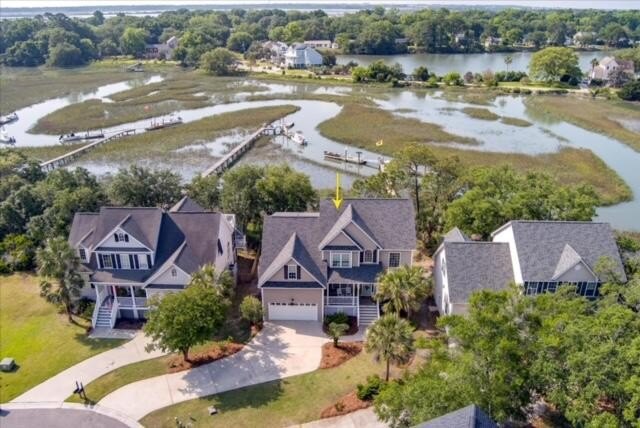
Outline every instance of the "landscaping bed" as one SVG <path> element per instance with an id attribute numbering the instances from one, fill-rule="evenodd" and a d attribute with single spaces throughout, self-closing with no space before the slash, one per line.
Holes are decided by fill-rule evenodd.
<path id="1" fill-rule="evenodd" d="M 185 361 L 182 355 L 176 356 L 169 362 L 168 373 L 173 373 L 194 368 L 232 355 L 240 351 L 244 346 L 243 344 L 235 343 L 225 343 L 218 346 L 212 347 L 200 352 L 192 353 L 189 361 Z"/>
<path id="2" fill-rule="evenodd" d="M 372 402 L 359 399 L 355 390 L 353 391 L 341 398 L 334 404 L 324 409 L 321 413 L 321 419 L 343 415 L 372 406 Z"/>
<path id="3" fill-rule="evenodd" d="M 357 317 L 349 316 L 347 322 L 345 322 L 349 325 L 349 329 L 343 334 L 346 336 L 350 336 L 356 334 L 359 330 L 357 321 Z M 326 321 L 323 324 L 323 332 L 327 334 L 329 334 L 328 329 L 328 325 L 331 321 L 324 320 Z"/>
<path id="4" fill-rule="evenodd" d="M 324 369 L 336 367 L 356 356 L 363 350 L 363 342 L 340 342 L 336 348 L 331 341 L 323 345 L 322 350 L 322 357 L 320 365 L 320 369 Z"/>

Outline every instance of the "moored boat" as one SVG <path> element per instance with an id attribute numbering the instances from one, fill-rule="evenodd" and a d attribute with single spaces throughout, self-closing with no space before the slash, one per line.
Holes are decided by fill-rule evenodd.
<path id="1" fill-rule="evenodd" d="M 11 113 L 5 116 L 0 116 L 0 125 L 3 125 L 18 120 L 18 115 L 14 112 Z"/>
<path id="2" fill-rule="evenodd" d="M 304 136 L 300 131 L 296 132 L 290 137 L 294 142 L 295 142 L 300 145 L 307 145 L 308 143 L 307 139 Z"/>
<path id="3" fill-rule="evenodd" d="M 348 163 L 351 163 L 359 165 L 366 165 L 367 161 L 360 158 L 360 156 L 356 157 L 347 155 L 346 153 L 344 154 L 335 153 L 335 152 L 324 151 L 324 156 L 326 159 L 340 161 Z"/>
<path id="4" fill-rule="evenodd" d="M 286 122 L 285 124 L 285 128 L 289 129 L 293 127 L 294 126 L 294 122 Z"/>
<path id="5" fill-rule="evenodd" d="M 144 128 L 146 131 L 150 131 L 157 130 L 169 127 L 178 125 L 183 123 L 182 117 L 178 116 L 171 115 L 168 119 L 163 118 L 159 121 L 152 121 L 149 127 Z"/>
<path id="6" fill-rule="evenodd" d="M 73 132 L 69 134 L 59 136 L 59 142 L 64 143 L 87 140 L 104 138 L 104 133 L 101 131 L 88 131 L 84 133 L 75 133 Z"/>
<path id="7" fill-rule="evenodd" d="M 0 143 L 5 144 L 12 145 L 16 143 L 16 139 L 13 137 L 8 135 L 6 130 L 3 126 L 0 130 Z"/>

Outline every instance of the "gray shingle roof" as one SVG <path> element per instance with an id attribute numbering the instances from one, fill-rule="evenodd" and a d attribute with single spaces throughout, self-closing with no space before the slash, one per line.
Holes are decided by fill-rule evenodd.
<path id="1" fill-rule="evenodd" d="M 376 283 L 377 277 L 383 270 L 381 264 L 377 264 L 373 265 L 362 265 L 358 268 L 346 269 L 329 269 L 328 278 L 328 282 L 332 283 L 336 282 L 353 283 Z"/>
<path id="2" fill-rule="evenodd" d="M 481 409 L 477 406 L 473 404 L 472 405 L 462 408 L 439 417 L 418 425 L 414 428 L 498 428 L 497 424 Z"/>
<path id="3" fill-rule="evenodd" d="M 264 288 L 292 288 L 315 289 L 320 289 L 324 287 L 317 282 L 293 281 L 288 282 L 282 281 L 268 281 L 261 286 Z"/>
<path id="4" fill-rule="evenodd" d="M 551 281 L 567 244 L 571 247 L 592 271 L 599 259 L 604 256 L 610 257 L 614 261 L 616 273 L 624 280 L 626 280 L 622 263 L 615 239 L 613 231 L 608 223 L 588 222 L 530 221 L 513 221 L 499 229 L 512 225 L 520 265 L 524 281 Z"/>
<path id="5" fill-rule="evenodd" d="M 469 298 L 473 292 L 485 289 L 498 291 L 504 289 L 514 280 L 514 276 L 508 244 L 504 243 L 482 242 L 450 242 L 444 241 L 443 246 L 446 256 L 446 272 L 448 283 L 450 300 L 452 304 L 467 304 Z"/>
<path id="6" fill-rule="evenodd" d="M 137 240 L 152 250 L 156 250 L 163 211 L 159 208 L 142 208 L 120 207 L 101 207 L 93 235 L 92 248 L 100 243 L 115 227 L 119 225 Z"/>
<path id="7" fill-rule="evenodd" d="M 470 239 L 457 227 L 455 227 L 452 229 L 444 235 L 443 239 L 444 241 L 453 242 L 462 242 L 467 241 Z"/>
<path id="8" fill-rule="evenodd" d="M 185 196 L 180 200 L 168 211 L 173 212 L 204 212 L 208 210 L 206 210 L 194 200 L 187 196 Z"/>
<path id="9" fill-rule="evenodd" d="M 70 245 L 75 247 L 82 242 L 84 246 L 89 246 L 92 241 L 91 235 L 93 234 L 99 214 L 97 213 L 75 213 L 72 224 L 68 241 Z"/>

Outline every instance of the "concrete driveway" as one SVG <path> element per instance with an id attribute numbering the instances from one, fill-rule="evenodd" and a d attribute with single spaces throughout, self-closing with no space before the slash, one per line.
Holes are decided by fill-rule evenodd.
<path id="1" fill-rule="evenodd" d="M 76 380 L 85 384 L 85 385 L 103 375 L 122 366 L 163 355 L 161 351 L 146 352 L 145 347 L 150 341 L 141 331 L 133 339 L 116 348 L 103 352 L 85 360 L 63 371 L 12 400 L 13 403 L 43 402 L 62 402 L 74 392 Z M 64 352 L 64 349 L 58 351 Z"/>
<path id="2" fill-rule="evenodd" d="M 387 428 L 388 426 L 378 420 L 372 408 L 367 408 L 344 415 L 319 420 L 291 427 L 289 428 L 357 428 L 361 427 L 374 428 Z"/>
<path id="3" fill-rule="evenodd" d="M 229 357 L 186 371 L 154 377 L 126 385 L 103 398 L 98 404 L 129 416 L 137 421 L 152 411 L 184 401 L 309 372 L 316 370 L 320 365 L 322 344 L 328 340 L 321 327 L 321 323 L 305 321 L 288 321 L 286 322 L 267 322 L 261 332 L 239 352 Z"/>

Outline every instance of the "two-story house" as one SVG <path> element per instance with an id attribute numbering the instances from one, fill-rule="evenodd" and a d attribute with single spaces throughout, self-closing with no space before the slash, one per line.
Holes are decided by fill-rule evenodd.
<path id="1" fill-rule="evenodd" d="M 289 47 L 284 55 L 284 63 L 287 68 L 293 68 L 297 69 L 306 68 L 317 66 L 321 66 L 323 63 L 323 59 L 321 54 L 313 48 L 304 44 L 296 43 Z"/>
<path id="2" fill-rule="evenodd" d="M 75 213 L 69 237 L 69 244 L 76 250 L 82 266 L 81 274 L 86 282 L 81 294 L 97 300 L 92 322 L 94 327 L 113 327 L 118 318 L 144 319 L 149 308 L 147 299 L 153 296 L 183 290 L 190 280 L 192 274 L 205 264 L 213 264 L 218 272 L 229 269 L 235 272 L 236 255 L 234 240 L 235 216 L 206 211 L 195 202 L 185 197 L 167 212 L 159 208 L 102 207 L 98 213 Z"/>
<path id="3" fill-rule="evenodd" d="M 484 289 L 502 290 L 512 283 L 519 285 L 525 294 L 530 295 L 547 292 L 555 292 L 561 284 L 570 284 L 576 286 L 576 292 L 588 298 L 596 298 L 602 280 L 595 271 L 596 264 L 604 256 L 613 262 L 614 272 L 624 282 L 626 278 L 622 262 L 611 227 L 608 223 L 569 221 L 526 221 L 518 220 L 508 222 L 492 233 L 492 242 L 472 241 L 456 227 L 444 236 L 444 241 L 434 253 L 434 297 L 440 314 L 462 314 L 467 312 L 469 298 L 473 292 Z"/>
<path id="4" fill-rule="evenodd" d="M 359 325 L 367 325 L 379 317 L 379 305 L 371 298 L 375 293 L 378 276 L 387 270 L 404 265 L 411 265 L 416 244 L 415 218 L 412 202 L 407 199 L 346 199 L 338 210 L 330 200 L 322 200 L 318 212 L 292 212 L 276 213 L 264 219 L 261 257 L 259 261 L 259 277 L 258 286 L 261 291 L 266 320 L 302 320 L 321 321 L 326 314 L 341 312 L 358 318 Z"/>

